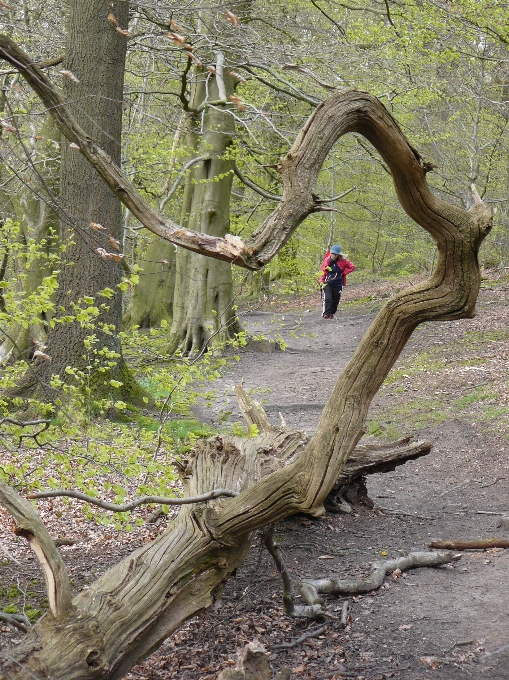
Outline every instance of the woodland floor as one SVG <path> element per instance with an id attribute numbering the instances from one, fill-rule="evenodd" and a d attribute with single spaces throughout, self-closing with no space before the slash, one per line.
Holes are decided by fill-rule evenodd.
<path id="1" fill-rule="evenodd" d="M 328 514 L 318 520 L 296 515 L 277 526 L 276 536 L 293 579 L 334 575 L 362 578 L 374 559 L 394 558 L 415 550 L 426 550 L 431 539 L 509 538 L 509 532 L 496 528 L 499 516 L 509 510 L 509 409 L 507 363 L 509 355 L 509 315 L 507 285 L 486 280 L 481 291 L 476 318 L 420 326 L 370 408 L 369 434 L 376 438 L 395 439 L 407 433 L 432 441 L 432 452 L 389 473 L 369 476 L 368 489 L 376 508 L 355 507 L 352 514 Z M 281 608 L 281 582 L 269 555 L 260 548 L 260 537 L 254 537 L 252 552 L 236 576 L 229 581 L 218 608 L 192 620 L 126 677 L 130 680 L 215 680 L 221 670 L 233 663 L 237 649 L 256 638 L 269 650 L 274 672 L 287 665 L 295 679 L 352 678 L 371 680 L 394 678 L 404 680 L 474 678 L 509 679 L 509 550 L 466 551 L 454 566 L 411 570 L 396 579 L 389 577 L 379 591 L 350 598 L 351 622 L 341 629 L 339 618 L 344 598 L 326 600 L 325 607 L 332 617 L 314 622 L 285 618 Z M 247 309 L 243 318 L 248 329 L 270 340 L 280 334 L 288 348 L 280 352 L 268 340 L 250 344 L 240 352 L 240 358 L 215 385 L 219 396 L 214 407 L 197 407 L 196 415 L 208 422 L 241 420 L 231 389 L 240 380 L 264 406 L 271 420 L 277 422 L 281 412 L 288 425 L 312 434 L 333 383 L 376 314 L 383 298 L 394 292 L 389 283 L 348 287 L 335 321 L 321 320 L 319 295 Z M 137 529 L 129 539 L 118 540 L 111 529 L 86 526 L 87 544 L 61 548 L 77 588 L 88 583 L 135 544 L 147 540 L 162 527 Z M 3 565 L 10 578 L 16 573 L 20 590 L 26 587 L 38 566 L 19 545 L 12 553 L 29 566 Z M 319 629 L 323 632 L 285 650 L 277 647 Z M 5 626 L 1 635 L 12 639 L 12 631 Z M 2 543 L 9 540 L 7 532 L 1 531 Z"/>

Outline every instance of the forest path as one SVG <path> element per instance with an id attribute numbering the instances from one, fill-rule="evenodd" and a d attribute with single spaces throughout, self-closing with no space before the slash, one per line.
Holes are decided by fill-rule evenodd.
<path id="1" fill-rule="evenodd" d="M 251 396 L 262 404 L 272 422 L 279 423 L 279 411 L 289 426 L 311 432 L 316 426 L 320 413 L 339 374 L 351 357 L 359 341 L 375 316 L 375 312 L 358 315 L 350 315 L 341 309 L 334 320 L 322 320 L 319 309 L 307 309 L 297 312 L 282 312 L 259 311 L 247 312 L 241 317 L 243 325 L 250 337 L 263 338 L 249 341 L 247 347 L 228 352 L 240 356 L 240 361 L 232 363 L 223 377 L 213 383 L 218 399 L 210 406 L 197 408 L 194 413 L 203 421 L 216 421 L 221 412 L 224 418 L 227 411 L 231 411 L 227 422 L 243 420 L 232 389 L 242 380 L 245 388 Z M 281 338 L 286 345 L 285 351 L 280 350 L 278 342 Z"/>

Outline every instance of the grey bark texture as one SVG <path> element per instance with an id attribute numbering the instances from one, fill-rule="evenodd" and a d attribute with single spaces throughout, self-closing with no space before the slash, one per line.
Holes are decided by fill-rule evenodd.
<path id="1" fill-rule="evenodd" d="M 47 257 L 58 252 L 59 219 L 55 210 L 59 192 L 59 164 L 56 158 L 44 163 L 44 171 L 38 170 L 36 176 L 32 178 L 30 188 L 24 187 L 14 196 L 10 196 L 4 205 L 10 205 L 12 210 L 11 217 L 19 222 L 22 240 L 26 243 L 30 240 L 34 241 L 40 249 L 42 255 Z M 26 328 L 20 323 L 12 324 L 8 330 L 8 337 L 0 338 L 0 364 L 20 358 L 29 358 L 35 349 L 34 341 L 45 343 L 51 312 L 43 313 Z M 19 257 L 10 262 L 14 272 L 21 274 L 18 278 L 18 288 L 25 296 L 34 293 L 45 277 L 59 267 L 49 259 L 38 258 L 36 266 L 32 266 L 27 270 L 26 257 Z M 39 131 L 44 142 L 32 138 L 31 144 L 35 152 L 40 144 L 49 140 L 59 141 L 60 133 L 49 115 Z"/>
<path id="2" fill-rule="evenodd" d="M 59 203 L 60 239 L 67 249 L 62 257 L 56 301 L 57 316 L 76 314 L 76 307 L 88 307 L 87 303 L 79 300 L 86 296 L 94 298 L 96 306 L 105 305 L 92 328 L 77 321 L 56 324 L 49 330 L 46 353 L 51 357 L 51 363 L 39 360 L 37 365 L 27 373 L 13 393 L 24 396 L 43 389 L 42 396 L 51 397 L 53 392 L 46 386 L 52 373 L 66 379 L 65 368 L 70 365 L 79 370 L 101 359 L 85 349 L 85 339 L 93 333 L 98 337 L 97 350 L 105 348 L 115 354 L 109 356 L 115 365 L 105 373 L 93 372 L 90 383 L 94 395 L 104 396 L 112 392 L 109 380 L 113 378 L 123 383 L 113 396 L 135 399 L 138 391 L 122 358 L 118 334 L 121 322 L 121 292 L 118 287 L 122 276 L 122 263 L 100 257 L 100 251 L 115 252 L 113 242 L 122 242 L 122 222 L 121 203 L 78 149 L 63 138 L 62 142 Z M 117 32 L 107 16 L 113 14 L 120 26 L 127 26 L 129 3 L 124 1 L 95 0 L 85 3 L 75 0 L 71 6 L 68 30 L 68 45 L 64 62 L 65 69 L 74 75 L 76 79 L 63 78 L 63 93 L 74 119 L 90 131 L 91 136 L 118 165 L 121 155 L 122 105 L 126 47 L 126 37 Z M 97 293 L 107 288 L 115 292 L 110 299 L 97 297 Z M 90 224 L 101 224 L 106 230 L 97 232 Z"/>

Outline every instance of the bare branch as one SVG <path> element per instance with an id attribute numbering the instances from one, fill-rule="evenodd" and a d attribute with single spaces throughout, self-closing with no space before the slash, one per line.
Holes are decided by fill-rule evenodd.
<path id="1" fill-rule="evenodd" d="M 321 601 L 319 594 L 347 595 L 365 593 L 377 589 L 382 585 L 386 575 L 395 572 L 400 574 L 407 569 L 423 567 L 435 567 L 456 561 L 462 557 L 451 552 L 415 552 L 403 557 L 385 562 L 379 561 L 373 562 L 370 575 L 363 580 L 347 580 L 334 577 L 318 579 L 303 579 L 299 584 L 299 590 L 307 605 L 319 605 Z"/>
<path id="2" fill-rule="evenodd" d="M 294 70 L 308 75 L 320 85 L 324 88 L 329 90 L 333 90 L 337 89 L 337 87 L 324 82 L 309 69 L 301 65 L 295 64 L 283 64 L 282 68 L 285 70 Z"/>
<path id="3" fill-rule="evenodd" d="M 333 202 L 339 200 L 347 195 L 351 192 L 357 188 L 354 186 L 339 194 L 333 197 L 329 198 L 318 198 L 318 197 L 315 199 L 317 203 L 322 203 Z"/>
<path id="4" fill-rule="evenodd" d="M 315 106 L 320 103 L 321 99 L 306 94 L 296 87 L 289 81 L 280 77 L 276 74 L 268 67 L 262 64 L 254 63 L 250 63 L 239 66 L 251 74 L 252 76 L 272 89 L 287 95 L 291 97 L 305 102 Z M 283 83 L 290 89 L 286 89 L 278 86 L 259 75 L 254 69 L 255 68 L 261 69 L 267 72 L 278 81 Z"/>
<path id="5" fill-rule="evenodd" d="M 386 12 L 374 8 L 357 6 L 352 5 L 342 2 L 337 3 L 344 8 L 349 9 L 353 11 L 370 12 L 379 16 L 387 17 Z"/>
<path id="6" fill-rule="evenodd" d="M 275 195 L 268 192 L 263 189 L 258 185 L 244 175 L 240 170 L 236 164 L 234 167 L 234 172 L 240 181 L 247 186 L 266 199 L 280 202 L 282 200 L 282 196 Z"/>
<path id="7" fill-rule="evenodd" d="M 339 30 L 340 34 L 344 37 L 346 37 L 346 31 L 328 14 L 317 4 L 316 0 L 311 0 L 311 2 L 319 11 L 322 14 Z"/>
<path id="8" fill-rule="evenodd" d="M 326 630 L 327 626 L 322 626 L 319 628 L 308 632 L 296 639 L 291 642 L 278 644 L 273 646 L 272 649 L 290 649 L 295 647 L 301 644 L 305 641 L 311 638 L 316 637 L 323 634 Z"/>
<path id="9" fill-rule="evenodd" d="M 68 574 L 66 568 L 59 552 L 41 519 L 30 502 L 23 498 L 13 489 L 4 483 L 0 481 L 0 502 L 13 517 L 17 525 L 15 533 L 26 538 L 41 564 L 45 577 L 50 611 L 56 619 L 66 617 L 72 610 L 71 593 Z"/>
<path id="10" fill-rule="evenodd" d="M 32 499 L 36 499 L 56 497 L 69 497 L 78 499 L 113 512 L 127 512 L 141 505 L 154 504 L 176 506 L 184 505 L 203 502 L 221 497 L 234 497 L 238 495 L 236 492 L 225 489 L 215 489 L 209 492 L 195 497 L 177 498 L 171 498 L 156 496 L 145 496 L 128 503 L 122 504 L 114 504 L 74 490 L 61 490 L 46 491 L 28 495 L 27 498 Z"/>
<path id="11" fill-rule="evenodd" d="M 62 63 L 64 58 L 63 54 L 48 60 L 41 62 L 36 62 L 35 65 L 40 69 L 44 69 L 52 67 L 58 65 Z M 18 69 L 14 70 L 0 71 L 0 76 L 8 75 L 12 74 L 19 73 Z"/>
<path id="12" fill-rule="evenodd" d="M 49 426 L 51 424 L 51 420 L 47 419 L 40 419 L 29 421 L 25 421 L 14 419 L 10 417 L 5 417 L 0 420 L 0 426 L 5 423 L 7 423 L 23 427 L 33 426 L 35 425 L 44 424 Z"/>
<path id="13" fill-rule="evenodd" d="M 26 633 L 31 626 L 29 619 L 26 616 L 17 614 L 10 614 L 0 611 L 0 620 L 14 627 L 22 632 Z"/>
<path id="14" fill-rule="evenodd" d="M 159 208 L 160 211 L 163 211 L 166 205 L 174 195 L 183 178 L 188 170 L 196 164 L 203 161 L 207 160 L 210 156 L 200 156 L 190 160 L 179 172 L 177 177 L 173 185 L 167 194 L 161 202 Z"/>

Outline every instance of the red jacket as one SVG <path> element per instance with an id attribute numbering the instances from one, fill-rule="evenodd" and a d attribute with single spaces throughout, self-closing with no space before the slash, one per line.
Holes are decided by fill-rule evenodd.
<path id="1" fill-rule="evenodd" d="M 343 281 L 343 286 L 347 285 L 346 284 L 346 276 L 355 270 L 355 265 L 344 257 L 340 255 L 340 257 L 335 261 L 342 271 Z M 330 264 L 330 252 L 328 252 L 325 257 L 320 268 L 323 273 L 319 278 L 320 284 L 325 282 L 327 272 L 326 269 Z"/>

